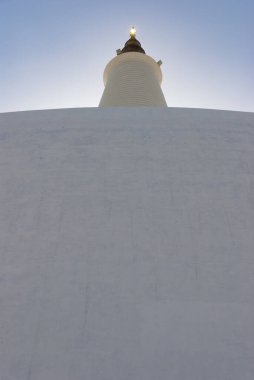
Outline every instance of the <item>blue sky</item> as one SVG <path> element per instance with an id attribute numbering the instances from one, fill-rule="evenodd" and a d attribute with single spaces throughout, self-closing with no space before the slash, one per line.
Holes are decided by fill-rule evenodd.
<path id="1" fill-rule="evenodd" d="M 148 54 L 157 60 L 162 59 L 163 89 L 168 106 L 223 109 L 249 111 L 254 112 L 254 24 L 253 20 L 254 8 L 254 0 L 195 0 L 191 1 L 183 0 L 132 1 L 96 0 L 92 1 L 70 0 L 0 0 L 0 112 L 35 109 L 81 107 L 97 107 L 103 90 L 102 74 L 107 62 L 115 56 L 115 50 L 122 47 L 128 38 L 129 28 L 134 24 L 137 30 L 137 37 Z"/>

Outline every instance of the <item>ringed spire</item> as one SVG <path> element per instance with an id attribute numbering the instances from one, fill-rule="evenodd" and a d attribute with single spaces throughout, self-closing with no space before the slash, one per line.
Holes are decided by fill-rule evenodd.
<path id="1" fill-rule="evenodd" d="M 126 107 L 150 106 L 155 107 L 168 107 L 161 88 L 162 74 L 160 66 L 162 62 L 160 61 L 156 62 L 152 57 L 148 56 L 136 37 L 136 30 L 134 26 L 129 31 L 129 38 L 124 45 L 123 49 L 116 49 L 117 55 L 106 65 L 103 76 L 103 79 L 105 87 L 98 107 L 115 107 L 119 106 Z"/>
<path id="2" fill-rule="evenodd" d="M 124 49 L 119 49 L 119 53 L 117 54 L 121 54 L 131 52 L 135 52 L 139 53 L 146 54 L 144 49 L 142 48 L 141 44 L 136 38 L 136 30 L 134 26 L 131 27 L 129 34 L 130 34 L 130 38 L 125 44 L 123 48 Z"/>

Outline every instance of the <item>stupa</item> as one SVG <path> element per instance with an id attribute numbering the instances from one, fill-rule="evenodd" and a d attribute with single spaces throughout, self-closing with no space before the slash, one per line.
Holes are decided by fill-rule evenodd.
<path id="1" fill-rule="evenodd" d="M 253 296 L 254 282 L 254 113 L 167 107 L 160 87 L 161 73 L 159 65 L 145 53 L 133 35 L 123 49 L 108 65 L 104 74 L 106 85 L 100 107 L 3 113 L 0 119 L 0 380 L 245 380 L 254 380 L 254 300 Z"/>

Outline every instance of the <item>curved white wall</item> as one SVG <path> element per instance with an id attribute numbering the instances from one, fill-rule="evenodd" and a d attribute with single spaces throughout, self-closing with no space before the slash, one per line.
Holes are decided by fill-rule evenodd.
<path id="1" fill-rule="evenodd" d="M 109 62 L 104 71 L 104 79 L 105 89 L 99 105 L 100 107 L 123 106 L 150 106 L 167 107 L 167 105 L 162 91 L 160 85 L 162 81 L 162 75 L 160 67 L 152 58 L 144 54 L 133 52 L 125 53 L 117 56 Z"/>
<path id="2" fill-rule="evenodd" d="M 254 233 L 254 114 L 208 110 L 133 107 L 121 108 L 67 109 L 0 114 L 0 380 L 254 380 Z"/>

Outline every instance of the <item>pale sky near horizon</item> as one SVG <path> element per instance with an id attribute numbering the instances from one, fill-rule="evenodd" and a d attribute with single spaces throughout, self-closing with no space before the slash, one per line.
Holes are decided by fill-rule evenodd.
<path id="1" fill-rule="evenodd" d="M 0 0 L 0 112 L 39 109 L 83 107 L 97 107 L 103 91 L 103 71 L 108 61 L 115 56 L 115 50 L 122 47 L 128 38 L 129 28 L 134 24 L 137 30 L 137 36 L 146 52 L 156 60 L 162 59 L 163 83 L 162 88 L 169 106 L 176 107 L 211 108 L 254 112 L 254 24 L 253 20 L 254 8 L 254 0 L 192 0 L 123 1 L 46 0 L 42 1 L 28 0 Z"/>

